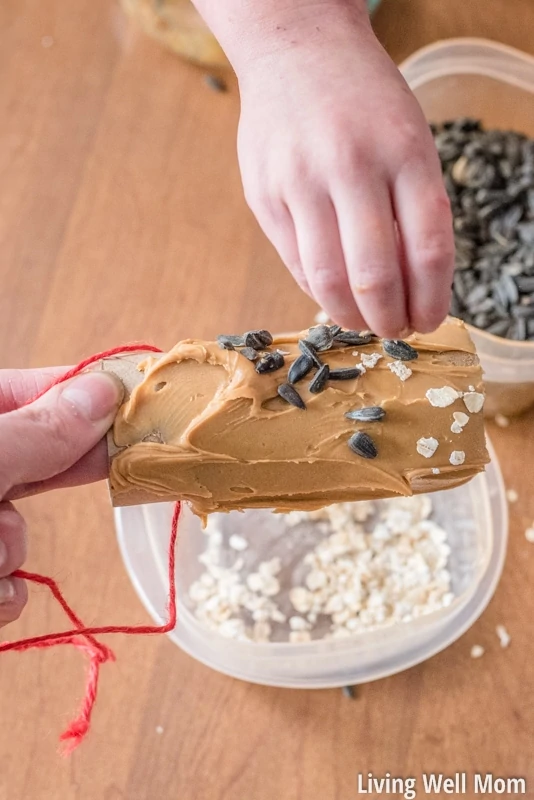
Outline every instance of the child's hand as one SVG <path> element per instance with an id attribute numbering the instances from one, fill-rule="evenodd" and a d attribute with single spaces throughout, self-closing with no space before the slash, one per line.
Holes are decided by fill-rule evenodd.
<path id="1" fill-rule="evenodd" d="M 20 578 L 10 577 L 14 571 L 21 567 L 26 557 L 25 521 L 9 500 L 50 489 L 85 483 L 103 478 L 107 473 L 106 445 L 102 438 L 112 423 L 122 395 L 118 381 L 104 373 L 84 374 L 53 388 L 37 401 L 26 406 L 23 405 L 64 370 L 32 371 L 1 370 L 0 375 L 0 548 L 0 627 L 18 618 L 25 604 L 27 596 L 25 584 Z"/>
<path id="2" fill-rule="evenodd" d="M 393 63 L 379 45 L 367 21 L 356 24 L 318 16 L 282 30 L 271 52 L 251 49 L 247 58 L 237 62 L 242 104 L 238 149 L 246 197 L 260 224 L 301 287 L 337 322 L 352 328 L 366 327 L 383 336 L 396 337 L 412 329 L 427 333 L 439 325 L 448 311 L 454 254 L 451 213 L 432 136 L 421 109 Z"/>

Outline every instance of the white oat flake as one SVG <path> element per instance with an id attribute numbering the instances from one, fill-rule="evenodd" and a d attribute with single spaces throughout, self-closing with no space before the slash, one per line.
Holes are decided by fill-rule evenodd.
<path id="1" fill-rule="evenodd" d="M 382 354 L 378 353 L 364 354 L 360 354 L 356 352 L 352 355 L 361 355 L 361 362 L 364 367 L 368 369 L 374 368 L 377 364 L 379 360 L 383 358 Z"/>
<path id="2" fill-rule="evenodd" d="M 454 466 L 458 466 L 462 465 L 465 461 L 465 451 L 453 451 L 450 456 L 450 463 Z"/>
<path id="3" fill-rule="evenodd" d="M 435 475 L 439 475 L 441 472 L 442 471 L 438 468 L 434 468 L 433 467 L 432 472 Z"/>
<path id="4" fill-rule="evenodd" d="M 269 642 L 272 630 L 271 626 L 268 621 L 257 621 L 254 625 L 252 631 L 252 638 L 254 642 L 260 643 L 264 643 Z"/>
<path id="5" fill-rule="evenodd" d="M 243 551 L 248 548 L 248 543 L 245 538 L 236 534 L 232 534 L 229 539 L 229 546 L 233 549 L 237 551 Z"/>
<path id="6" fill-rule="evenodd" d="M 304 631 L 309 630 L 310 624 L 305 618 L 298 616 L 291 616 L 288 621 L 289 626 L 292 631 Z"/>
<path id="7" fill-rule="evenodd" d="M 429 438 L 421 437 L 417 442 L 416 448 L 418 453 L 426 458 L 431 458 L 437 450 L 439 442 L 433 437 L 427 437 Z"/>
<path id="8" fill-rule="evenodd" d="M 340 503 L 314 512 L 301 512 L 293 521 L 316 527 L 320 537 L 301 552 L 295 571 L 303 585 L 287 584 L 288 575 L 281 558 L 272 558 L 250 566 L 240 557 L 232 564 L 234 552 L 229 543 L 230 537 L 242 532 L 243 528 L 224 529 L 223 542 L 218 525 L 211 525 L 202 561 L 205 570 L 189 588 L 189 597 L 198 623 L 229 640 L 246 641 L 259 644 L 274 641 L 309 642 L 315 639 L 346 638 L 379 627 L 403 623 L 445 607 L 454 599 L 448 563 L 450 552 L 446 533 L 432 518 L 432 500 L 427 496 L 378 502 Z M 247 563 L 254 557 L 253 547 L 249 545 Z"/>
<path id="9" fill-rule="evenodd" d="M 412 374 L 412 370 L 405 365 L 402 361 L 398 360 L 387 365 L 393 374 L 394 374 L 403 382 L 410 378 Z"/>
<path id="10" fill-rule="evenodd" d="M 470 419 L 468 415 L 463 412 L 454 412 L 453 415 L 454 422 L 462 429 L 467 425 Z"/>
<path id="11" fill-rule="evenodd" d="M 426 396 L 432 406 L 442 408 L 452 405 L 460 396 L 459 392 L 452 387 L 448 386 L 445 386 L 441 388 L 434 388 L 430 389 L 426 392 Z"/>
<path id="12" fill-rule="evenodd" d="M 483 656 L 485 652 L 485 648 L 480 645 L 474 644 L 476 645 L 473 645 L 470 652 L 471 658 L 476 659 L 477 659 Z"/>
<path id="13" fill-rule="evenodd" d="M 463 398 L 465 404 L 470 413 L 478 413 L 483 408 L 484 404 L 484 394 L 477 392 L 467 392 L 469 393 L 464 393 Z"/>
<path id="14" fill-rule="evenodd" d="M 511 637 L 504 625 L 500 624 L 496 626 L 496 632 L 499 639 L 500 645 L 503 649 L 508 647 L 511 641 Z"/>

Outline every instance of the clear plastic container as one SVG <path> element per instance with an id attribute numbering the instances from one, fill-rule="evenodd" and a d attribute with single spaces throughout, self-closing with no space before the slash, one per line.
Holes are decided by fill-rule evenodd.
<path id="1" fill-rule="evenodd" d="M 396 673 L 424 660 L 448 646 L 473 624 L 486 606 L 494 592 L 503 566 L 507 537 L 507 507 L 503 483 L 497 463 L 494 458 L 486 472 L 465 486 L 433 495 L 434 517 L 446 530 L 452 550 L 448 567 L 452 577 L 452 590 L 456 596 L 450 606 L 414 620 L 336 640 L 318 640 L 307 643 L 270 642 L 263 644 L 228 639 L 207 629 L 194 618 L 186 591 L 202 570 L 197 558 L 205 545 L 206 537 L 202 534 L 199 521 L 185 508 L 183 512 L 177 546 L 178 624 L 169 637 L 193 657 L 213 668 L 234 677 L 261 684 L 297 688 L 325 688 L 366 682 Z M 133 584 L 150 614 L 159 622 L 164 620 L 167 600 L 167 563 L 172 504 L 155 504 L 117 509 L 115 513 L 120 548 Z M 267 511 L 254 511 L 254 546 L 247 551 L 251 572 L 255 563 L 277 556 L 281 558 L 283 567 L 280 579 L 283 588 L 291 584 L 295 565 L 310 548 L 310 541 L 298 533 L 291 536 L 291 529 L 283 531 L 282 518 Z M 236 525 L 247 525 L 247 514 L 232 513 Z"/>
<path id="2" fill-rule="evenodd" d="M 498 43 L 482 39 L 465 38 L 442 41 L 421 49 L 404 61 L 400 69 L 418 100 L 429 122 L 440 122 L 457 117 L 468 116 L 480 119 L 486 127 L 515 131 L 534 137 L 534 58 L 517 50 Z M 516 342 L 497 337 L 469 326 L 484 369 L 487 393 L 486 412 L 490 417 L 498 413 L 510 416 L 520 414 L 534 405 L 534 342 Z"/>

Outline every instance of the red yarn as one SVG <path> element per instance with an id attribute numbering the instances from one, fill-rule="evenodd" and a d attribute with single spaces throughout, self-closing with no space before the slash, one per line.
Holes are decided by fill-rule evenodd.
<path id="1" fill-rule="evenodd" d="M 66 614 L 74 628 L 60 632 L 41 635 L 13 642 L 0 643 L 0 653 L 11 650 L 22 651 L 32 648 L 42 648 L 69 643 L 89 655 L 89 666 L 85 694 L 79 714 L 59 738 L 66 743 L 63 752 L 67 755 L 81 743 L 89 730 L 92 712 L 96 701 L 101 664 L 115 659 L 113 652 L 106 646 L 95 639 L 95 635 L 110 633 L 137 634 L 158 634 L 170 632 L 176 624 L 175 550 L 181 505 L 178 501 L 175 506 L 172 520 L 168 564 L 169 596 L 167 608 L 168 614 L 168 621 L 162 625 L 114 626 L 85 626 L 81 620 L 66 601 L 56 582 L 51 578 L 22 570 L 15 571 L 12 575 L 31 582 L 47 586 Z M 93 355 L 54 380 L 48 387 L 28 402 L 32 402 L 47 392 L 50 388 L 75 376 L 89 366 L 104 358 L 128 352 L 150 351 L 161 353 L 161 349 L 145 344 L 133 344 L 118 347 Z"/>

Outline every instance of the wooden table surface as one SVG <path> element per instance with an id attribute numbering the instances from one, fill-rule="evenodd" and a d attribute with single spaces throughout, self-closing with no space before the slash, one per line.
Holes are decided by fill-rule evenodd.
<path id="1" fill-rule="evenodd" d="M 0 7 L 0 349 L 2 366 L 17 367 L 71 363 L 94 351 L 135 339 L 151 340 L 164 348 L 186 335 L 213 336 L 216 332 L 261 325 L 284 330 L 309 324 L 315 308 L 295 287 L 244 204 L 235 156 L 238 97 L 234 85 L 226 95 L 212 92 L 197 72 L 128 27 L 113 0 L 2 0 Z M 490 607 L 472 629 L 446 651 L 408 672 L 361 687 L 354 702 L 338 691 L 293 691 L 250 685 L 214 673 L 181 652 L 166 638 L 116 637 L 117 665 L 105 666 L 91 734 L 84 746 L 67 761 L 56 756 L 57 736 L 79 703 L 84 679 L 83 657 L 65 648 L 0 657 L 0 800 L 167 800 L 355 800 L 357 773 L 418 775 L 423 771 L 485 773 L 529 778 L 528 797 L 534 797 L 532 749 L 534 662 L 533 616 L 534 550 L 522 534 L 534 517 L 530 466 L 534 453 L 532 416 L 492 432 L 507 485 L 516 489 L 520 500 L 511 507 L 510 541 L 504 574 Z M 29 568 L 55 576 L 85 621 L 135 623 L 148 619 L 123 569 L 104 484 L 35 498 L 20 504 L 31 526 Z M 374 19 L 377 33 L 396 61 L 435 39 L 461 35 L 487 36 L 533 52 L 534 4 L 529 0 L 386 0 Z M 22 620 L 5 631 L 10 638 L 58 628 L 64 621 L 46 592 L 32 589 L 30 605 Z M 502 622 L 513 636 L 510 648 L 501 650 L 494 630 Z M 484 657 L 474 662 L 469 651 L 476 642 L 487 648 Z"/>

